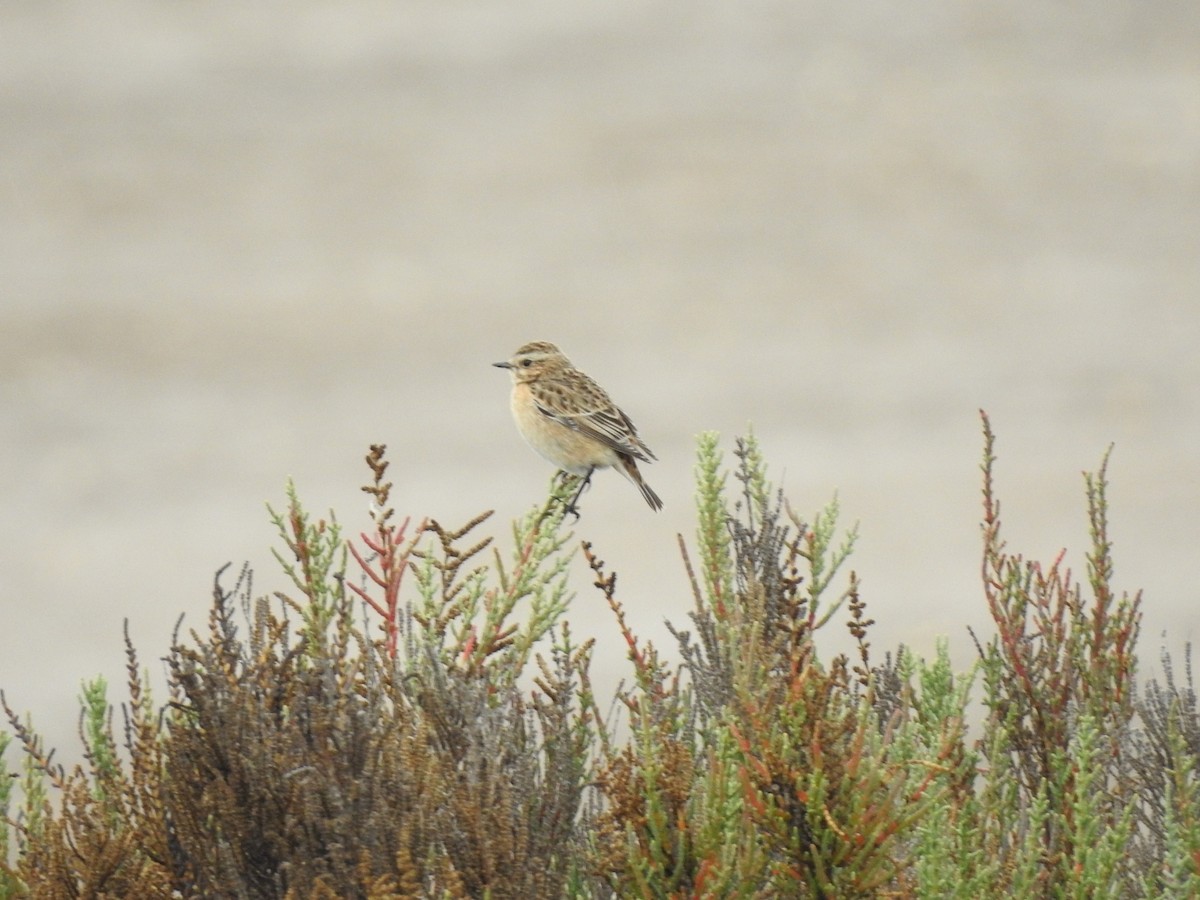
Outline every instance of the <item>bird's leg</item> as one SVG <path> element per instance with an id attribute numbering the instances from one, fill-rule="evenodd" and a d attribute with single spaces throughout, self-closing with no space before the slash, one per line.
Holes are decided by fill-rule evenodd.
<path id="1" fill-rule="evenodd" d="M 576 520 L 579 521 L 580 515 L 576 505 L 582 494 L 589 484 L 595 467 L 590 467 L 586 475 L 581 478 L 578 488 L 566 507 L 565 513 L 574 515 Z"/>

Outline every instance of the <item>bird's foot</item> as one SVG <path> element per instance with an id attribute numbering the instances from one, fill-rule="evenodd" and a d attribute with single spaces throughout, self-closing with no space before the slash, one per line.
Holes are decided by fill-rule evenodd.
<path id="1" fill-rule="evenodd" d="M 577 523 L 580 519 L 580 513 L 577 505 L 580 498 L 585 489 L 589 487 L 591 477 L 595 468 L 588 470 L 587 474 L 581 477 L 577 489 L 569 501 L 565 503 L 564 516 L 573 515 Z M 563 475 L 568 475 L 564 471 Z"/>

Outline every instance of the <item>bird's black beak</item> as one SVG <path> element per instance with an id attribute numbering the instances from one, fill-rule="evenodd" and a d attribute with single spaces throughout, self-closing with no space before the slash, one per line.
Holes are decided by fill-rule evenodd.
<path id="1" fill-rule="evenodd" d="M 493 366 L 507 369 L 511 369 L 513 365 L 509 362 L 505 361 L 503 362 L 499 362 L 493 363 Z"/>

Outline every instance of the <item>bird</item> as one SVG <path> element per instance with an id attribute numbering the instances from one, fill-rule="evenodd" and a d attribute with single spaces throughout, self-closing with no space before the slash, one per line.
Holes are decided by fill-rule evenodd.
<path id="1" fill-rule="evenodd" d="M 657 512 L 663 505 L 661 499 L 645 482 L 638 467 L 638 461 L 649 463 L 657 458 L 639 436 L 633 423 L 594 380 L 577 368 L 555 344 L 543 340 L 522 345 L 510 359 L 492 365 L 509 370 L 512 380 L 511 411 L 519 432 L 533 449 L 559 469 L 583 478 L 567 509 L 578 517 L 575 505 L 595 470 L 608 467 L 615 468 L 636 486 L 650 507 Z"/>

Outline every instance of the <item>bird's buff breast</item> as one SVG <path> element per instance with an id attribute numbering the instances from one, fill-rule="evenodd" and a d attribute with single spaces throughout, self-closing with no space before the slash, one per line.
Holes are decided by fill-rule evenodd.
<path id="1" fill-rule="evenodd" d="M 617 462 L 617 455 L 611 448 L 564 425 L 547 417 L 539 411 L 531 396 L 528 385 L 515 384 L 510 398 L 512 413 L 518 429 L 526 441 L 537 453 L 557 467 L 577 475 L 586 475 L 590 469 L 612 466 Z"/>

